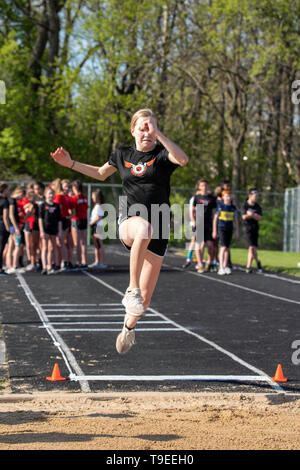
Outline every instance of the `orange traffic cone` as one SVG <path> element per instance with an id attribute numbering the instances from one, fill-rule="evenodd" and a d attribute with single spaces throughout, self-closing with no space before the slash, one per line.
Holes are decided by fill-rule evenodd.
<path id="1" fill-rule="evenodd" d="M 272 379 L 272 381 L 281 382 L 287 382 L 287 378 L 285 377 L 284 377 L 282 368 L 281 364 L 278 364 L 275 375 Z"/>
<path id="2" fill-rule="evenodd" d="M 67 379 L 63 377 L 62 377 L 60 373 L 58 364 L 56 362 L 55 364 L 52 372 L 52 376 L 50 377 L 46 377 L 47 380 L 54 381 L 62 381 Z"/>

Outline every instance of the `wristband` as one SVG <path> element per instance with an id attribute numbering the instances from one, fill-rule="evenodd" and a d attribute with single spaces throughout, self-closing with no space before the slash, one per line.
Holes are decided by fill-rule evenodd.
<path id="1" fill-rule="evenodd" d="M 75 161 L 73 159 L 72 166 L 71 164 L 70 169 L 73 169 L 73 167 L 75 163 Z"/>

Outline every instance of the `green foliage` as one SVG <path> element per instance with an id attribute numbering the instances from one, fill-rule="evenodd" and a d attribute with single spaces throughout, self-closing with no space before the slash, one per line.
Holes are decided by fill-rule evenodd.
<path id="1" fill-rule="evenodd" d="M 283 231 L 283 211 L 272 211 L 264 213 L 262 221 L 260 222 L 259 241 L 260 246 L 265 249 L 280 250 L 282 249 Z"/>
<path id="2" fill-rule="evenodd" d="M 173 185 L 191 187 L 199 177 L 206 177 L 214 187 L 224 178 L 230 179 L 237 168 L 240 174 L 238 185 L 242 188 L 250 185 L 282 191 L 287 184 L 292 185 L 296 183 L 299 156 L 297 140 L 297 121 L 287 105 L 290 95 L 290 81 L 299 69 L 299 28 L 300 14 L 299 1 L 283 0 L 272 2 L 265 0 L 226 0 L 203 1 L 155 0 L 150 3 L 145 0 L 106 0 L 69 0 L 56 3 L 59 18 L 58 45 L 57 53 L 50 64 L 53 30 L 49 28 L 41 55 L 35 64 L 42 26 L 49 21 L 42 3 L 4 0 L 0 6 L 0 79 L 5 81 L 7 90 L 7 105 L 0 105 L 0 169 L 3 174 L 29 174 L 36 178 L 49 180 L 57 176 L 69 176 L 69 171 L 54 164 L 48 153 L 62 144 L 76 159 L 93 164 L 104 164 L 114 146 L 133 142 L 128 130 L 131 114 L 141 107 L 152 107 L 159 116 L 159 124 L 164 133 L 182 147 L 190 157 L 189 166 L 174 172 Z M 239 140 L 238 154 L 234 156 L 234 149 Z M 279 112 L 273 109 L 279 99 Z M 289 123 L 295 127 L 289 132 Z"/>

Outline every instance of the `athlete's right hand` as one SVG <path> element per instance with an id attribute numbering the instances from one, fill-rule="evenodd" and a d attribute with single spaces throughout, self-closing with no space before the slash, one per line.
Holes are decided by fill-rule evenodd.
<path id="1" fill-rule="evenodd" d="M 59 147 L 54 153 L 50 152 L 51 157 L 59 164 L 66 167 L 70 167 L 72 165 L 72 161 L 70 155 L 63 147 Z"/>

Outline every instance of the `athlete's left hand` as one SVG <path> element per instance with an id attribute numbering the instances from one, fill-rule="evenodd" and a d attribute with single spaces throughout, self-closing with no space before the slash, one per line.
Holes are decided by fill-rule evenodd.
<path id="1" fill-rule="evenodd" d="M 150 133 L 155 135 L 157 138 L 157 136 L 159 132 L 158 125 L 157 126 L 157 121 L 152 115 L 147 122 L 149 130 Z"/>

